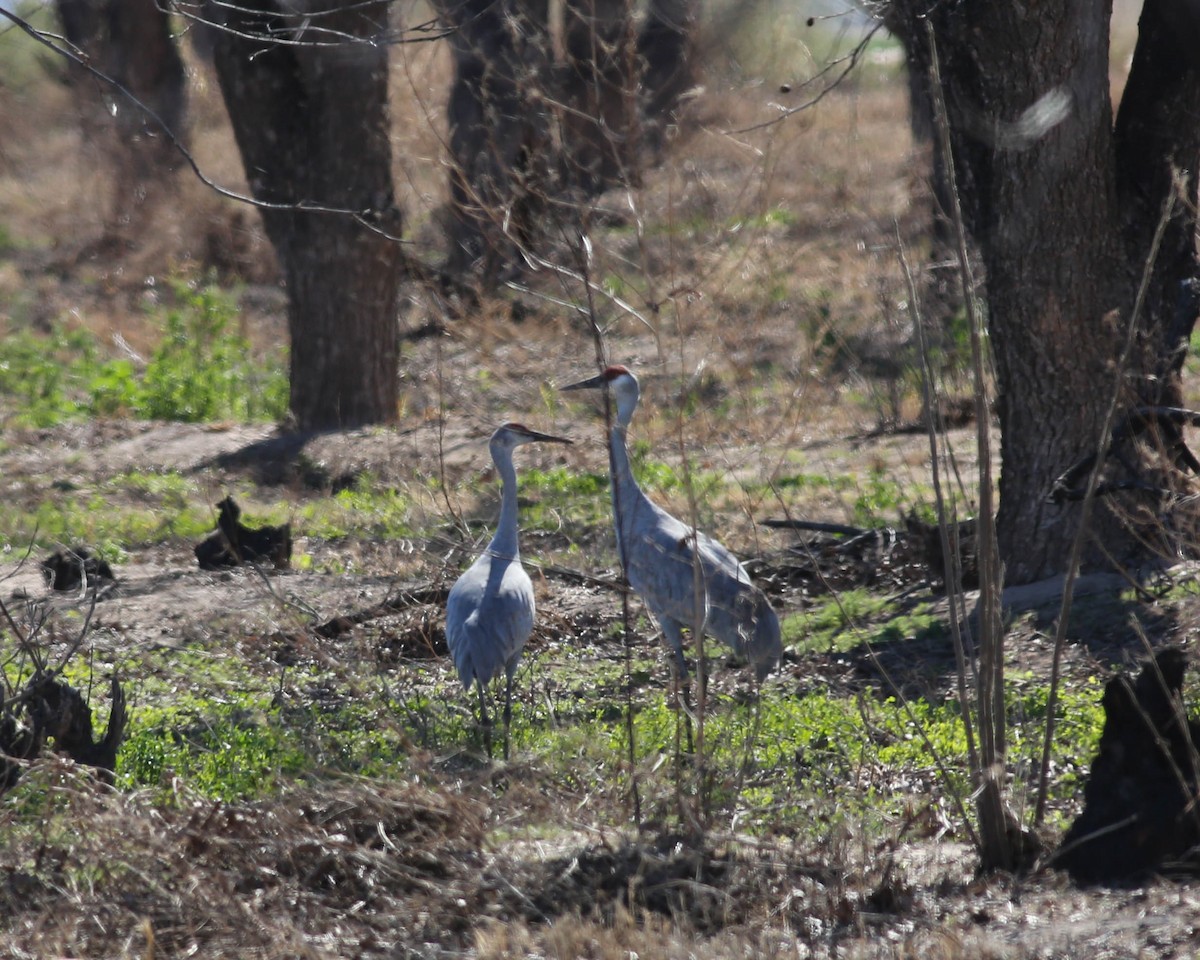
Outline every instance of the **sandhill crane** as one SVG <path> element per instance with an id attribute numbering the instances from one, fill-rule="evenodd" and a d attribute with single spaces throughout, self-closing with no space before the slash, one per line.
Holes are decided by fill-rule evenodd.
<path id="1" fill-rule="evenodd" d="M 625 366 L 613 365 L 596 377 L 566 386 L 562 390 L 606 389 L 617 407 L 609 441 L 612 496 L 618 545 L 629 583 L 657 621 L 672 650 L 681 678 L 687 674 L 680 629 L 700 623 L 700 632 L 715 637 L 754 664 L 760 681 L 777 665 L 782 653 L 780 622 L 764 593 L 753 584 L 744 566 L 722 544 L 676 519 L 648 498 L 633 478 L 626 446 L 626 431 L 639 402 L 639 383 Z M 703 593 L 697 597 L 697 582 Z"/>
<path id="2" fill-rule="evenodd" d="M 512 457 L 515 447 L 532 442 L 572 443 L 568 439 L 534 431 L 518 423 L 506 423 L 497 429 L 489 440 L 490 453 L 503 483 L 499 521 L 489 546 L 454 583 L 447 600 L 446 631 L 448 645 L 465 690 L 478 684 L 480 713 L 488 755 L 492 755 L 491 725 L 486 706 L 485 686 L 503 671 L 506 677 L 504 715 L 504 757 L 508 760 L 512 686 L 518 663 L 534 623 L 535 605 L 532 582 L 519 560 L 516 475 Z"/>

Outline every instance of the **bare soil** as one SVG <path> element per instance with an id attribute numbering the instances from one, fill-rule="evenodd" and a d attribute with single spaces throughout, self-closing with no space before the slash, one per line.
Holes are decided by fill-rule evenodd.
<path id="1" fill-rule="evenodd" d="M 61 857 L 79 863 L 106 836 L 133 873 L 94 904 L 63 896 L 38 871 L 10 866 L 1 891 L 26 942 L 53 943 L 31 927 L 52 917 L 64 944 L 110 944 L 117 929 L 129 949 L 183 954 L 201 929 L 210 955 L 495 956 L 609 956 L 628 949 L 663 956 L 723 956 L 732 951 L 805 956 L 1171 956 L 1188 954 L 1196 938 L 1197 897 L 1189 885 L 1165 881 L 1123 890 L 1078 890 L 1053 871 L 1022 878 L 976 876 L 976 857 L 950 824 L 922 809 L 889 840 L 837 833 L 821 848 L 778 838 L 630 832 L 588 817 L 585 796 L 541 781 L 547 772 L 521 758 L 495 765 L 455 755 L 428 757 L 413 784 L 329 785 L 253 805 L 212 804 L 185 796 L 175 812 L 100 790 L 77 771 L 42 770 L 85 814 L 93 838 L 62 848 Z M 401 670 L 422 660 L 449 676 L 440 629 L 441 605 L 412 594 L 449 583 L 435 544 L 418 545 L 400 575 L 385 568 L 390 554 L 361 552 L 365 569 L 355 574 L 199 570 L 188 543 L 172 543 L 131 554 L 93 611 L 95 642 L 124 649 L 219 648 L 232 642 L 284 664 L 290 656 L 374 656 Z M 293 439 L 265 427 L 206 427 L 121 423 L 65 427 L 22 438 L 0 454 L 0 471 L 12 496 L 57 481 L 65 497 L 127 470 L 171 469 L 202 477 L 213 490 L 264 483 L 304 488 L 303 470 L 318 464 L 326 481 L 344 474 L 434 471 L 439 447 L 446 472 L 478 470 L 483 443 L 463 429 L 430 422 L 405 430 L 368 430 Z M 954 658 L 946 640 L 910 641 L 852 654 L 789 655 L 777 684 L 859 691 L 890 680 L 908 692 L 937 696 L 951 692 Z M 1077 605 L 1086 615 L 1066 649 L 1065 676 L 1070 683 L 1130 659 L 1138 650 L 1135 621 L 1154 643 L 1191 634 L 1195 616 L 1178 607 L 1118 601 L 1113 581 L 1085 582 Z M 609 587 L 549 571 L 540 591 L 540 625 L 529 651 L 551 671 L 556 645 L 568 644 L 599 657 L 619 656 L 606 628 L 618 621 L 616 595 Z M 1057 594 L 1051 586 L 1013 611 L 1009 669 L 1047 675 Z M 794 583 L 793 533 L 783 531 L 759 560 L 756 573 L 775 591 L 781 610 L 810 601 L 818 585 Z M 11 561 L 3 566 L 6 605 L 18 612 L 26 602 L 86 611 L 87 597 L 49 594 L 38 570 Z M 891 437 L 821 447 L 841 471 L 896 455 L 905 442 Z M 879 549 L 854 560 L 835 554 L 814 563 L 829 583 L 845 588 L 879 576 Z M 914 554 L 883 587 L 931 600 L 937 576 Z M 528 829 L 577 804 L 586 806 L 540 841 Z"/>
<path id="2" fill-rule="evenodd" d="M 115 791 L 59 758 L 32 765 L 23 784 L 41 805 L 32 823 L 13 793 L 4 799 L 0 853 L 0 956 L 646 958 L 672 957 L 1123 958 L 1193 956 L 1200 933 L 1200 896 L 1192 882 L 1159 880 L 1123 889 L 1078 889 L 1054 871 L 980 877 L 977 858 L 935 778 L 891 788 L 912 794 L 909 816 L 872 830 L 821 817 L 802 836 L 683 831 L 658 814 L 688 805 L 660 785 L 641 833 L 634 830 L 626 787 L 519 751 L 509 763 L 484 761 L 470 744 L 437 752 L 412 742 L 407 777 L 395 782 L 352 778 L 303 784 L 261 802 L 218 803 L 175 778 L 156 791 Z M 763 526 L 768 518 L 855 523 L 835 479 L 877 476 L 927 501 L 929 440 L 898 430 L 920 410 L 900 355 L 911 343 L 913 307 L 897 253 L 922 263 L 928 203 L 899 82 L 853 82 L 788 123 L 774 123 L 804 95 L 781 92 L 797 67 L 791 61 L 758 77 L 716 77 L 696 102 L 691 135 L 637 193 L 605 199 L 612 236 L 596 235 L 598 265 L 652 325 L 615 310 L 604 313 L 611 358 L 637 368 L 646 398 L 633 432 L 668 463 L 684 460 L 757 491 L 778 475 L 802 473 L 832 482 L 774 494 L 735 492 L 699 506 L 702 522 L 747 559 L 785 617 L 858 586 L 892 597 L 891 614 L 939 604 L 941 572 L 914 538 L 844 548 L 830 539 Z M 131 549 L 93 607 L 91 594 L 51 594 L 32 556 L 0 556 L 0 598 L 17 620 L 52 612 L 55 650 L 65 647 L 88 615 L 92 656 L 134 662 L 196 651 L 285 683 L 287 666 L 309 658 L 344 676 L 359 665 L 469 709 L 446 660 L 439 599 L 493 521 L 495 498 L 469 481 L 488 476 L 486 436 L 507 418 L 577 438 L 571 450 L 522 450 L 522 467 L 607 470 L 598 422 L 556 400 L 552 385 L 594 370 L 593 344 L 569 311 L 540 298 L 485 302 L 430 337 L 417 334 L 447 320 L 431 292 L 412 288 L 405 308 L 401 426 L 296 437 L 264 425 L 94 422 L 0 432 L 0 495 L 14 514 L 104 491 L 112 508 L 139 503 L 137 494 L 110 479 L 129 472 L 180 471 L 214 504 L 232 494 L 253 524 L 257 502 L 305 503 L 366 478 L 414 492 L 431 536 L 324 541 L 293 525 L 311 569 L 202 571 L 184 538 Z M 258 344 L 285 337 L 284 295 L 258 218 L 182 176 L 114 242 L 105 167 L 80 143 L 63 87 L 12 90 L 17 109 L 0 109 L 0 223 L 20 240 L 0 257 L 0 308 L 7 330 L 78 324 L 143 351 L 156 333 L 146 317 L 165 302 L 163 276 L 217 274 L 242 281 L 245 332 Z M 556 559 L 537 576 L 539 622 L 527 655 L 534 677 L 520 695 L 553 697 L 555 673 L 575 658 L 620 663 L 620 606 L 609 530 L 599 527 L 574 544 L 550 533 L 537 546 Z M 1165 642 L 1191 643 L 1200 622 L 1195 601 L 1133 594 L 1120 583 L 1096 578 L 1080 586 L 1062 659 L 1065 684 L 1106 677 Z M 439 259 L 446 52 L 434 44 L 405 47 L 395 64 L 397 184 L 418 255 Z M 785 694 L 891 690 L 937 698 L 955 694 L 953 650 L 944 635 L 898 638 L 873 650 L 790 652 L 772 683 Z M 1009 671 L 1040 683 L 1050 674 L 1059 591 L 1010 593 Z M 205 172 L 234 189 L 245 188 L 212 79 L 196 66 L 194 150 Z M 935 322 L 955 309 L 945 266 L 929 262 L 920 290 Z M 945 435 L 968 489 L 980 475 L 969 424 Z M 620 713 L 620 682 L 570 694 Z M 356 693 L 315 688 L 288 692 L 309 707 Z M 643 690 L 667 695 L 666 667 L 637 678 Z M 742 693 L 735 671 L 715 671 L 721 692 Z M 532 278 L 544 295 L 564 296 L 557 278 Z M 657 657 L 655 637 L 641 630 L 638 653 Z M 667 505 L 687 515 L 688 496 L 676 488 Z"/>

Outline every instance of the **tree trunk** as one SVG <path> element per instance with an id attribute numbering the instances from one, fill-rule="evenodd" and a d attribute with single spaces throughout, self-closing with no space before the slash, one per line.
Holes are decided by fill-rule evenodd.
<path id="1" fill-rule="evenodd" d="M 489 287 L 520 260 L 520 249 L 531 241 L 534 220 L 549 189 L 545 173 L 546 111 L 543 88 L 550 57 L 547 0 L 434 0 L 442 20 L 449 30 L 454 70 L 448 113 L 451 162 L 451 251 L 446 270 L 462 283 L 470 279 Z"/>
<path id="2" fill-rule="evenodd" d="M 1195 117 L 1200 101 L 1200 9 L 1186 0 L 1146 0 L 1139 26 L 1139 39 L 1117 117 L 1115 135 L 1116 178 L 1125 249 L 1133 267 L 1129 277 L 1131 284 L 1147 254 L 1166 199 L 1178 175 L 1183 195 L 1163 234 L 1161 248 L 1148 291 L 1149 305 L 1139 332 L 1140 366 L 1148 374 L 1139 387 L 1139 400 L 1152 405 L 1179 405 L 1182 400 L 1180 374 L 1196 315 L 1183 288 L 1197 273 L 1194 211 L 1186 209 L 1197 197 L 1197 162 L 1200 158 L 1200 126 Z"/>
<path id="3" fill-rule="evenodd" d="M 564 61 L 557 86 L 565 109 L 561 111 L 563 183 L 582 197 L 592 197 L 616 182 L 636 181 L 635 159 L 638 146 L 638 63 L 630 0 L 564 0 Z"/>
<path id="4" fill-rule="evenodd" d="M 392 422 L 398 417 L 398 299 L 404 257 L 397 239 L 402 224 L 392 186 L 387 93 L 387 3 L 345 1 L 318 9 L 263 0 L 234 5 L 210 4 L 210 11 L 225 28 L 215 32 L 214 62 L 254 198 L 270 206 L 262 209 L 263 222 L 282 265 L 289 295 L 288 315 L 291 340 L 290 403 L 298 428 L 317 429 Z"/>
<path id="5" fill-rule="evenodd" d="M 550 0 L 433 0 L 449 35 L 455 71 L 449 102 L 451 252 L 446 269 L 458 281 L 490 287 L 522 267 L 521 252 L 550 230 L 548 217 L 571 228 L 581 215 L 580 203 L 617 184 L 636 183 L 649 149 L 659 146 L 678 101 L 693 80 L 692 45 L 698 0 L 649 0 L 640 34 L 633 0 L 561 0 L 561 36 L 553 32 Z"/>
<path id="6" fill-rule="evenodd" d="M 1195 169 L 1197 128 L 1186 116 L 1200 108 L 1196 77 L 1197 46 L 1184 47 L 1171 31 L 1156 28 L 1166 10 L 1183 9 L 1183 0 L 1148 0 L 1125 102 L 1114 132 L 1108 77 L 1109 4 L 1104 0 L 1058 0 L 1022 8 L 999 4 L 937 6 L 932 12 L 965 213 L 985 263 L 989 322 L 1002 439 L 998 539 L 1008 583 L 1024 583 L 1063 571 L 1080 522 L 1080 505 L 1046 501 L 1055 477 L 1096 447 L 1108 401 L 1118 388 L 1121 408 L 1151 396 L 1173 396 L 1182 356 L 1162 364 L 1182 326 L 1175 317 L 1179 280 L 1196 274 L 1193 209 L 1179 205 L 1152 278 L 1151 291 L 1139 320 L 1140 343 L 1129 372 L 1115 369 L 1169 180 L 1168 165 L 1174 158 Z M 1160 495 L 1151 491 L 1105 500 L 1092 515 L 1093 545 L 1086 562 L 1141 564 L 1150 548 L 1145 529 L 1128 520 L 1140 511 L 1160 515 Z M 1195 201 L 1194 174 L 1189 174 L 1189 199 Z"/>

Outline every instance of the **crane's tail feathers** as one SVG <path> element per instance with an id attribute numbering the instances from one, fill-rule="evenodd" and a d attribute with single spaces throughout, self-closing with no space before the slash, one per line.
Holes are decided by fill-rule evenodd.
<path id="1" fill-rule="evenodd" d="M 751 629 L 749 636 L 745 637 L 745 655 L 755 666 L 758 679 L 762 680 L 779 666 L 783 651 L 781 636 L 781 626 L 777 615 L 764 594 L 757 592 L 752 613 Z"/>

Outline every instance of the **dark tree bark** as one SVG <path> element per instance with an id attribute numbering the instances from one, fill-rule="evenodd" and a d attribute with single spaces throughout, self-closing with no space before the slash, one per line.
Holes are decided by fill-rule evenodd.
<path id="1" fill-rule="evenodd" d="M 693 46 L 698 10 L 697 0 L 649 0 L 639 27 L 633 0 L 564 0 L 564 59 L 555 90 L 561 103 L 562 173 L 564 186 L 583 198 L 592 197 L 615 185 L 637 183 L 651 152 L 662 147 L 664 129 L 672 122 L 682 95 L 696 82 Z"/>
<path id="2" fill-rule="evenodd" d="M 263 222 L 283 268 L 289 297 L 291 411 L 300 429 L 319 429 L 392 422 L 397 418 L 399 351 L 397 313 L 404 254 L 396 238 L 402 224 L 392 185 L 387 88 L 387 2 L 339 0 L 293 4 L 266 0 L 248 0 L 237 5 L 210 4 L 210 14 L 218 25 L 214 41 L 214 63 L 254 198 L 275 206 L 262 208 Z M 313 206 L 336 212 L 312 212 Z"/>
<path id="3" fill-rule="evenodd" d="M 187 99 L 185 71 L 173 38 L 166 9 L 154 0 L 56 0 L 64 35 L 94 68 L 111 79 L 158 116 L 158 123 L 122 94 L 79 65 L 72 68 L 70 76 L 85 137 L 108 153 L 115 172 L 113 220 L 120 222 L 145 201 L 150 186 L 180 166 L 183 158 L 162 128 L 163 124 L 181 142 L 186 140 Z"/>
<path id="4" fill-rule="evenodd" d="M 521 247 L 531 240 L 533 220 L 548 190 L 546 171 L 547 122 L 544 85 L 550 60 L 550 44 L 547 0 L 435 0 L 438 11 L 449 32 L 454 68 L 448 115 L 451 162 L 451 252 L 446 270 L 461 283 L 472 279 L 488 287 L 519 261 Z"/>
<path id="5" fill-rule="evenodd" d="M 636 179 L 636 152 L 638 148 L 638 69 L 634 29 L 627 0 L 566 0 L 564 7 L 564 58 L 557 88 L 561 99 L 562 173 L 565 186 L 585 197 L 596 195 L 612 183 Z"/>
<path id="6" fill-rule="evenodd" d="M 1200 149 L 1200 46 L 1195 41 L 1195 7 L 1183 0 L 1146 0 L 1132 71 L 1116 123 L 1109 94 L 1108 60 L 1110 5 L 1106 0 L 1057 0 L 1019 7 L 993 3 L 928 5 L 941 62 L 955 163 L 968 226 L 982 253 L 1002 441 L 998 540 L 1009 583 L 1029 582 L 1064 570 L 1081 517 L 1079 503 L 1047 501 L 1056 476 L 1096 446 L 1108 400 L 1119 386 L 1122 407 L 1175 400 L 1183 352 L 1196 315 L 1179 316 L 1180 281 L 1197 275 L 1194 235 L 1195 168 Z M 1090 563 L 1143 563 L 1162 543 L 1163 494 L 1147 491 L 1103 500 L 1092 514 Z M 1152 274 L 1131 370 L 1119 374 L 1115 368 L 1153 237 L 1171 185 L 1172 164 L 1180 165 L 1187 203 L 1177 204 Z"/>
<path id="7" fill-rule="evenodd" d="M 534 245 L 549 220 L 578 219 L 579 203 L 617 184 L 635 182 L 649 154 L 660 145 L 680 97 L 694 82 L 692 50 L 697 0 L 650 0 L 640 22 L 634 0 L 564 0 L 561 37 L 552 35 L 548 0 L 435 0 L 439 15 L 449 31 L 455 70 L 448 110 L 451 161 L 451 252 L 446 271 L 459 281 L 492 286 L 502 277 L 521 268 L 521 249 Z"/>

